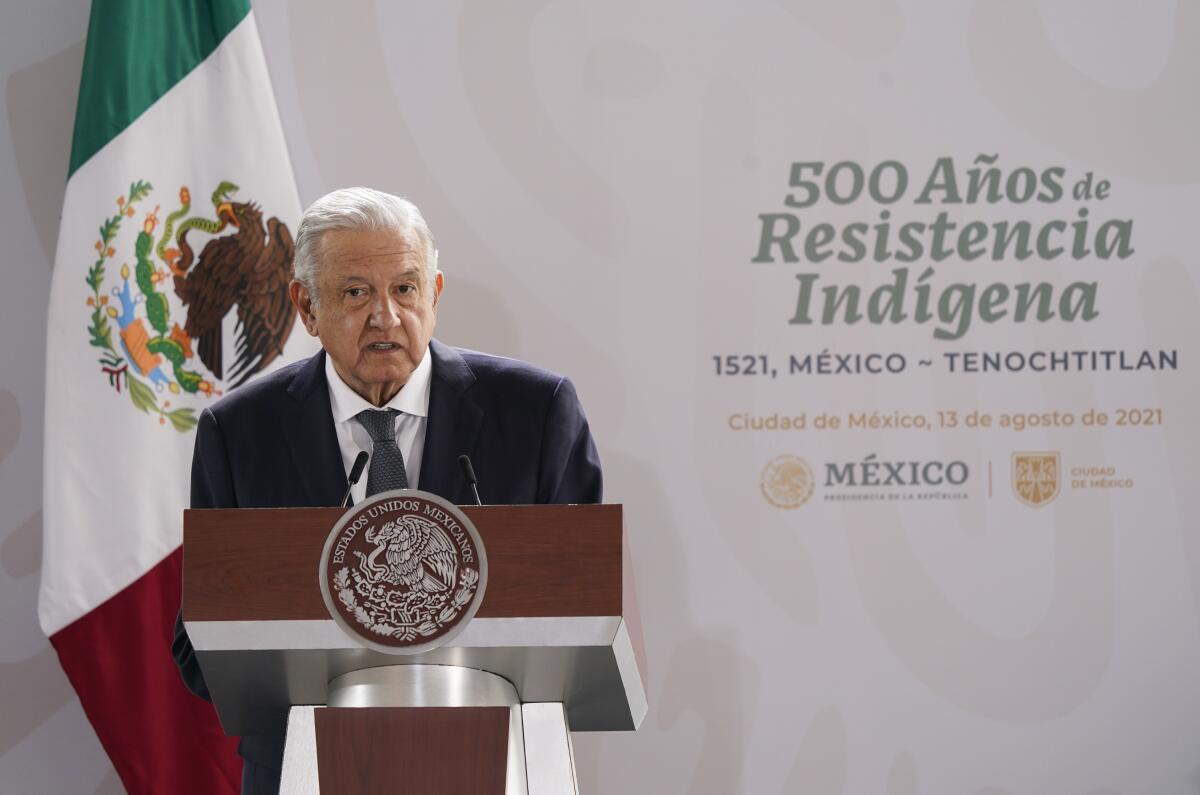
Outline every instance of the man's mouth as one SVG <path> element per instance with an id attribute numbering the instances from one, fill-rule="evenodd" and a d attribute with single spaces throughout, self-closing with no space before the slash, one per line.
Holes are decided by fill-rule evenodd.
<path id="1" fill-rule="evenodd" d="M 367 346 L 367 351 L 380 352 L 386 352 L 400 349 L 398 344 L 388 342 L 378 342 L 376 343 L 372 343 Z"/>

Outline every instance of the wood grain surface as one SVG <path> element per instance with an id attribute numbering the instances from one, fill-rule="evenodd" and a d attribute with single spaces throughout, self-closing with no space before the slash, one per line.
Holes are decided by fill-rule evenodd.
<path id="1" fill-rule="evenodd" d="M 314 711 L 320 792 L 341 795 L 392 795 L 396 793 L 420 793 L 424 795 L 504 795 L 510 710 L 506 707 L 428 707 L 420 708 L 325 708 Z"/>
<path id="2" fill-rule="evenodd" d="M 477 617 L 620 616 L 623 608 L 622 505 L 533 505 L 529 506 L 462 506 L 462 510 L 475 525 L 484 543 L 488 560 L 488 584 Z M 329 618 L 318 585 L 319 562 L 327 536 L 344 512 L 336 508 L 185 510 L 183 611 L 187 620 L 319 620 Z"/>

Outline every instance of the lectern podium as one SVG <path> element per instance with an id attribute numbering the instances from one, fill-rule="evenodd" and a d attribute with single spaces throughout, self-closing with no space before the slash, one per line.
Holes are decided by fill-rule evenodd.
<path id="1" fill-rule="evenodd" d="M 416 655 L 394 655 L 364 647 L 333 621 L 322 599 L 317 573 L 327 535 L 344 512 L 338 508 L 190 510 L 184 516 L 183 617 L 224 730 L 231 735 L 273 733 L 288 719 L 283 793 L 443 792 L 542 795 L 577 792 L 568 731 L 636 730 L 647 710 L 641 667 L 640 633 L 636 632 L 620 505 L 462 506 L 485 544 L 489 570 L 487 586 L 475 617 L 445 645 Z"/>

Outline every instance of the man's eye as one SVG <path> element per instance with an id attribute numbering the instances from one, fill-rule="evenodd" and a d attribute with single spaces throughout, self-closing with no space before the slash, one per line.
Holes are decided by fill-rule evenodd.
<path id="1" fill-rule="evenodd" d="M 355 298 L 364 296 L 367 292 L 365 288 L 357 287 L 347 288 L 344 294 L 348 297 Z"/>
<path id="2" fill-rule="evenodd" d="M 411 293 L 415 291 L 415 286 L 408 284 L 403 285 L 399 285 L 396 289 L 402 294 L 407 294 Z"/>

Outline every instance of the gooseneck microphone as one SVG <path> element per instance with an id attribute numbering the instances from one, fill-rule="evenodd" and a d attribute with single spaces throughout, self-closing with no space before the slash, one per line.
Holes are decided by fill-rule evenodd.
<path id="1" fill-rule="evenodd" d="M 476 504 L 483 506 L 478 489 L 478 483 L 474 469 L 471 460 L 467 454 L 461 454 L 458 459 L 461 469 L 467 482 L 470 486 L 472 490 Z"/>
<path id="2" fill-rule="evenodd" d="M 365 451 L 360 451 L 353 464 L 349 475 L 347 479 L 348 485 L 344 496 L 341 502 L 341 507 L 349 507 L 350 503 L 351 491 L 360 478 L 369 458 L 369 454 Z"/>

